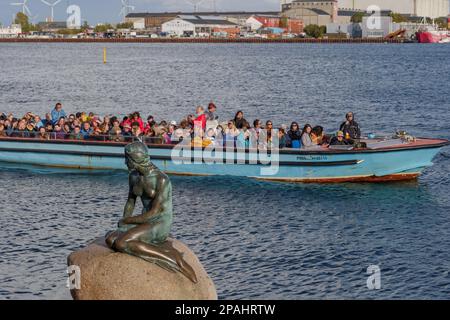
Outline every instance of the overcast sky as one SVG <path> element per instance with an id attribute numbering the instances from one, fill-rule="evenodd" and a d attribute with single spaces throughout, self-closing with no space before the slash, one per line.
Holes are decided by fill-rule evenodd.
<path id="1" fill-rule="evenodd" d="M 61 21 L 65 21 L 67 16 L 65 12 L 67 8 L 71 4 L 76 4 L 81 7 L 82 21 L 87 20 L 91 24 L 95 24 L 101 22 L 118 22 L 122 19 L 118 16 L 121 9 L 121 0 L 62 0 L 55 8 L 55 20 Z M 211 11 L 213 7 L 214 0 L 130 0 L 131 4 L 135 6 L 137 12 L 185 11 L 193 11 L 193 5 L 189 3 L 196 1 L 200 1 L 199 10 Z M 217 8 L 219 10 L 279 10 L 279 0 L 216 0 Z M 22 2 L 25 0 L 0 0 L 0 21 L 5 25 L 9 25 L 12 20 L 12 16 L 22 8 L 9 5 L 12 2 Z M 41 0 L 28 0 L 28 6 L 31 12 L 34 17 L 33 21 L 44 21 L 46 17 L 50 16 L 50 8 L 41 2 Z M 353 0 L 340 0 L 340 7 L 349 7 Z M 377 0 L 357 0 L 355 1 L 373 3 Z M 389 1 L 404 2 L 408 0 L 391 0 Z M 45 0 L 52 3 L 58 0 Z"/>

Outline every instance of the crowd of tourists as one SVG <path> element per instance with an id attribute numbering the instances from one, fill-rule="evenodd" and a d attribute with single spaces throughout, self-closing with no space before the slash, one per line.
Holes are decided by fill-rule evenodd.
<path id="1" fill-rule="evenodd" d="M 205 147 L 211 145 L 221 146 L 249 147 L 253 141 L 257 141 L 258 146 L 270 148 L 275 147 L 301 149 L 325 148 L 331 145 L 350 145 L 361 136 L 360 128 L 352 112 L 347 113 L 345 121 L 340 125 L 338 132 L 332 135 L 325 134 L 323 127 L 306 124 L 301 126 L 295 121 L 288 127 L 284 125 L 276 128 L 271 120 L 263 122 L 257 118 L 251 123 L 245 119 L 244 111 L 238 111 L 233 119 L 224 122 L 219 119 L 216 105 L 211 102 L 206 109 L 201 106 L 197 107 L 195 114 L 191 114 L 184 118 L 180 122 L 164 120 L 157 122 L 154 116 L 150 115 L 145 120 L 138 111 L 124 117 L 110 116 L 100 117 L 93 113 L 80 112 L 75 114 L 66 114 L 61 103 L 57 103 L 54 109 L 43 118 L 30 112 L 26 113 L 22 118 L 17 118 L 12 114 L 0 114 L 0 137 L 30 138 L 48 140 L 52 139 L 91 140 L 118 142 L 126 142 L 138 139 L 149 143 L 170 144 L 175 144 L 185 141 L 196 147 Z"/>

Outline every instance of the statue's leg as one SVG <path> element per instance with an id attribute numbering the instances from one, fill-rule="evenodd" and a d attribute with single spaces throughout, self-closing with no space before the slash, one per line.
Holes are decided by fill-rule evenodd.
<path id="1" fill-rule="evenodd" d="M 113 248 L 114 243 L 119 236 L 120 236 L 120 232 L 117 230 L 112 232 L 111 232 L 108 234 L 107 235 L 105 241 L 108 246 L 108 247 Z"/>
<path id="2" fill-rule="evenodd" d="M 176 265 L 176 261 L 157 246 L 151 244 L 153 230 L 159 223 L 153 224 L 145 224 L 139 225 L 120 235 L 116 240 L 114 246 L 116 250 L 127 253 L 132 254 L 144 258 L 154 258 L 164 260 L 172 264 Z"/>
<path id="3" fill-rule="evenodd" d="M 120 237 L 120 235 L 124 233 L 128 230 L 133 228 L 137 225 L 127 225 L 125 226 L 120 227 L 117 230 L 108 232 L 105 237 L 105 241 L 108 247 L 113 248 L 114 248 L 114 244 L 116 240 Z"/>
<path id="4" fill-rule="evenodd" d="M 143 224 L 138 226 L 119 236 L 119 238 L 115 241 L 114 246 L 116 250 L 140 257 L 144 259 L 158 259 L 171 265 L 178 268 L 180 272 L 196 284 L 197 280 L 194 270 L 183 259 L 181 254 L 174 248 L 163 244 L 159 245 L 151 243 L 149 236 L 153 233 L 154 229 L 159 227 L 160 222 L 153 224 Z"/>

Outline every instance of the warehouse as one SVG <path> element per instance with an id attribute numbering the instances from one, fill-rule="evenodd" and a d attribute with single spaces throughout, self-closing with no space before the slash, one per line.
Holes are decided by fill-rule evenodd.
<path id="1" fill-rule="evenodd" d="M 312 24 L 321 25 L 325 25 L 329 23 L 337 22 L 338 12 L 338 0 L 296 0 L 294 1 L 286 3 L 282 2 L 282 15 L 289 18 L 302 20 L 305 26 Z"/>
<path id="2" fill-rule="evenodd" d="M 133 24 L 136 29 L 147 29 L 157 31 L 161 31 L 162 25 L 164 23 L 176 19 L 179 15 L 190 16 L 215 17 L 220 16 L 225 19 L 239 25 L 245 25 L 246 20 L 253 15 L 278 15 L 280 12 L 266 11 L 249 12 L 241 11 L 231 12 L 204 12 L 188 13 L 176 12 L 154 13 L 131 13 L 126 16 L 125 21 Z"/>
<path id="3" fill-rule="evenodd" d="M 180 15 L 174 19 L 166 22 L 162 24 L 162 32 L 172 35 L 189 37 L 190 36 L 210 36 L 215 32 L 219 32 L 223 30 L 239 30 L 239 26 L 221 17 L 208 16 Z"/>

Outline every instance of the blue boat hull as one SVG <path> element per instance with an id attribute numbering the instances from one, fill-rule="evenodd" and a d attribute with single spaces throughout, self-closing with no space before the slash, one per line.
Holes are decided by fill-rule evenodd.
<path id="1" fill-rule="evenodd" d="M 240 152 L 234 149 L 219 154 L 218 152 L 206 154 L 199 150 L 174 150 L 173 147 L 153 146 L 149 147 L 152 160 L 158 167 L 169 174 L 192 175 L 226 175 L 257 178 L 266 180 L 300 182 L 382 181 L 412 179 L 417 177 L 425 168 L 432 165 L 432 160 L 447 142 L 440 143 L 424 147 L 355 151 L 331 151 L 327 152 L 313 151 L 309 152 L 297 150 L 283 151 L 277 156 L 271 153 L 262 155 L 254 152 Z M 13 140 L 1 139 L 0 144 L 0 162 L 64 168 L 72 168 L 94 170 L 126 170 L 123 152 L 123 144 L 87 143 L 70 143 L 65 141 L 45 142 L 29 139 Z"/>

